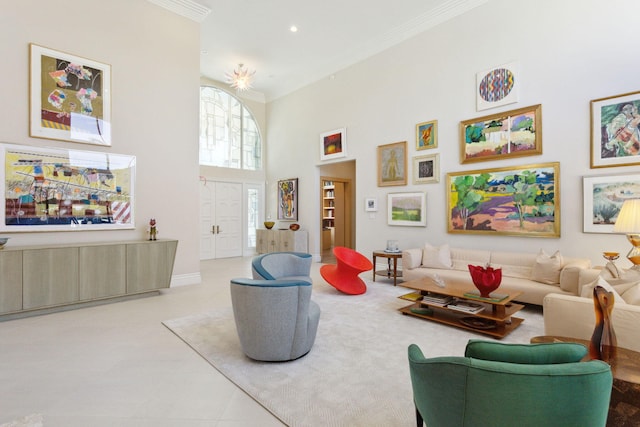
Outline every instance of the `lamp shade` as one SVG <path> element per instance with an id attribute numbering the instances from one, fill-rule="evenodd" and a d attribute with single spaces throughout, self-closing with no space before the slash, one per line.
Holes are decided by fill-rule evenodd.
<path id="1" fill-rule="evenodd" d="M 614 231 L 622 233 L 640 233 L 640 199 L 627 199 L 623 204 L 614 226 Z"/>

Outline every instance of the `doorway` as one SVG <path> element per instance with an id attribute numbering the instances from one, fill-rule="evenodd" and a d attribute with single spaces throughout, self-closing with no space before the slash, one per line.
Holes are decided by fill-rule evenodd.
<path id="1" fill-rule="evenodd" d="M 332 248 L 338 246 L 342 246 L 355 249 L 355 213 L 354 209 L 355 203 L 355 161 L 348 161 L 320 167 L 320 205 L 321 209 L 320 216 L 320 243 L 321 263 L 334 262 Z"/>
<path id="2" fill-rule="evenodd" d="M 200 181 L 200 260 L 242 256 L 243 243 L 242 222 L 242 204 L 243 184 L 237 183 L 206 181 Z"/>

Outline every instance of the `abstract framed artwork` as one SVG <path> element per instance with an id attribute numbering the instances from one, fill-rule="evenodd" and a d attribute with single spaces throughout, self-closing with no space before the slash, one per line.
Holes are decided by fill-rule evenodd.
<path id="1" fill-rule="evenodd" d="M 378 187 L 407 185 L 407 141 L 399 142 L 378 146 Z"/>
<path id="2" fill-rule="evenodd" d="M 426 193 L 420 192 L 409 192 L 405 193 L 388 193 L 387 208 L 388 225 L 401 226 L 426 226 Z"/>
<path id="3" fill-rule="evenodd" d="M 420 123 L 416 125 L 416 150 L 423 150 L 428 149 L 437 148 L 438 144 L 437 137 L 437 120 L 432 121 Z"/>
<path id="4" fill-rule="evenodd" d="M 517 102 L 519 97 L 519 89 L 520 83 L 519 66 L 519 62 L 513 62 L 476 73 L 476 107 L 477 111 L 488 109 Z"/>
<path id="5" fill-rule="evenodd" d="M 454 233 L 540 237 L 560 237 L 560 169 L 559 162 L 548 163 L 451 173 L 447 174 L 447 205 L 448 233 Z"/>
<path id="6" fill-rule="evenodd" d="M 591 168 L 596 168 L 633 165 L 640 164 L 640 92 L 634 92 L 610 97 L 592 100 L 590 103 L 591 107 Z"/>
<path id="7" fill-rule="evenodd" d="M 374 212 L 378 211 L 378 202 L 377 198 L 366 198 L 365 201 L 365 211 L 370 212 Z"/>
<path id="8" fill-rule="evenodd" d="M 466 163 L 505 159 L 513 157 L 528 156 L 542 154 L 542 108 L 540 104 L 518 109 L 468 120 L 462 121 L 460 125 L 460 163 Z"/>
<path id="9" fill-rule="evenodd" d="M 277 220 L 287 220 L 298 221 L 298 181 L 297 177 L 292 179 L 278 180 L 278 207 Z"/>
<path id="10" fill-rule="evenodd" d="M 584 233 L 614 233 L 614 225 L 620 210 L 624 201 L 628 199 L 635 199 L 640 198 L 640 174 L 631 174 L 627 175 L 583 177 L 583 183 L 584 211 L 583 228 Z"/>
<path id="11" fill-rule="evenodd" d="M 127 229 L 134 228 L 134 189 L 136 160 L 134 156 L 108 153 L 4 144 L 0 144 L 0 151 L 4 164 L 0 171 L 0 179 L 5 208 L 0 211 L 0 231 L 77 231 Z"/>
<path id="12" fill-rule="evenodd" d="M 323 133 L 320 136 L 320 141 L 321 159 L 322 161 L 345 157 L 347 156 L 346 128 L 341 128 L 335 130 Z"/>
<path id="13" fill-rule="evenodd" d="M 413 184 L 435 183 L 439 182 L 440 175 L 439 158 L 439 154 L 431 154 L 433 155 L 418 156 L 413 158 Z"/>
<path id="14" fill-rule="evenodd" d="M 111 67 L 106 64 L 33 44 L 30 45 L 30 136 L 35 137 L 107 146 L 111 146 Z"/>

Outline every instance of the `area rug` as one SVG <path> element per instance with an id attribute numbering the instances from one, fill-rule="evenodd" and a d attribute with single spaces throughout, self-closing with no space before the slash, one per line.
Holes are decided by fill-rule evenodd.
<path id="1" fill-rule="evenodd" d="M 396 297 L 411 291 L 382 282 L 367 282 L 368 289 L 365 294 L 357 296 L 344 295 L 324 283 L 314 284 L 313 298 L 320 306 L 322 311 L 315 344 L 307 355 L 297 360 L 285 363 L 257 362 L 246 357 L 242 352 L 235 328 L 231 307 L 162 322 L 172 331 L 224 375 L 288 426 L 415 426 L 415 419 L 407 357 L 407 347 L 412 343 L 418 344 L 427 357 L 451 355 L 463 355 L 467 340 L 474 338 L 486 338 L 483 335 L 401 314 L 397 309 L 409 303 Z M 528 343 L 531 337 L 543 334 L 542 313 L 540 307 L 527 307 L 517 315 L 526 321 L 501 341 L 506 342 Z"/>

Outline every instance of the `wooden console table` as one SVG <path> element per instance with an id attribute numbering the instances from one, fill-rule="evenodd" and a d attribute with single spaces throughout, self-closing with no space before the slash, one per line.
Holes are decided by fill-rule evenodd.
<path id="1" fill-rule="evenodd" d="M 158 291 L 162 288 L 169 288 L 178 241 L 161 239 L 156 241 L 136 241 L 49 245 L 17 247 L 9 246 L 0 251 L 0 319 L 21 317 L 27 314 L 55 311 L 68 306 L 86 305 L 96 301 L 119 298 Z"/>
<path id="2" fill-rule="evenodd" d="M 616 357 L 610 363 L 613 376 L 613 384 L 608 416 L 607 421 L 607 426 L 611 427 L 636 426 L 640 426 L 640 353 L 619 346 L 616 350 Z M 570 337 L 548 336 L 538 336 L 531 339 L 531 343 L 568 342 L 573 342 L 583 344 L 588 348 L 589 341 Z M 590 360 L 588 353 L 583 360 Z"/>
<path id="3" fill-rule="evenodd" d="M 439 287 L 432 278 L 423 278 L 401 283 L 401 286 L 418 291 L 421 296 L 412 304 L 399 310 L 404 314 L 469 330 L 501 339 L 512 331 L 522 323 L 524 319 L 511 316 L 525 307 L 512 301 L 523 293 L 500 288 L 500 293 L 508 295 L 503 299 L 498 301 L 488 299 L 469 297 L 468 293 L 476 289 L 470 280 L 447 280 L 444 287 Z M 481 304 L 485 309 L 478 313 L 470 313 L 462 312 L 443 306 L 434 304 L 422 299 L 422 298 L 431 294 L 436 295 L 449 296 L 459 301 L 466 301 Z M 414 300 L 402 296 L 399 298 Z M 483 324 L 490 327 L 482 327 Z"/>

